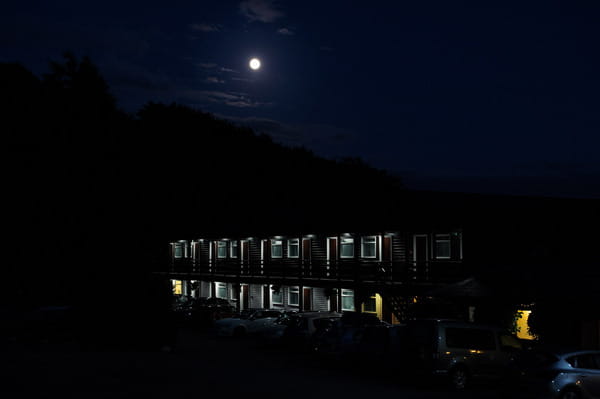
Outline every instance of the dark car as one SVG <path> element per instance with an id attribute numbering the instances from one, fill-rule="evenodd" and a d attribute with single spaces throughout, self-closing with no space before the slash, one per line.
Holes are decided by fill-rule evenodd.
<path id="1" fill-rule="evenodd" d="M 338 319 L 327 328 L 320 331 L 315 336 L 313 347 L 313 351 L 319 354 L 337 357 L 341 356 L 346 357 L 353 355 L 358 351 L 358 347 L 366 328 L 370 326 L 388 326 L 390 324 L 380 321 L 374 314 L 347 312 L 342 314 L 342 317 Z"/>
<path id="2" fill-rule="evenodd" d="M 176 299 L 173 305 L 173 310 L 179 322 L 185 325 L 196 326 L 200 327 L 209 326 L 215 321 L 224 318 L 232 317 L 237 314 L 236 307 L 231 304 L 228 300 L 220 298 L 212 298 L 202 297 L 196 298 L 183 296 Z"/>
<path id="3" fill-rule="evenodd" d="M 525 398 L 572 399 L 600 399 L 600 350 L 577 350 L 538 348 L 523 352 L 515 361 L 508 380 L 505 385 L 508 391 L 506 397 Z"/>
<path id="4" fill-rule="evenodd" d="M 415 370 L 422 376 L 431 378 L 440 377 L 444 379 L 455 389 L 465 389 L 473 379 L 500 381 L 522 348 L 521 342 L 515 337 L 502 329 L 497 327 L 460 321 L 444 320 L 413 320 L 407 322 L 407 329 L 408 349 L 405 368 Z"/>
<path id="5" fill-rule="evenodd" d="M 306 351 L 311 350 L 314 345 L 314 336 L 320 332 L 327 329 L 337 320 L 341 318 L 341 314 L 334 312 L 303 312 L 291 316 L 281 336 L 281 344 L 291 349 Z"/>

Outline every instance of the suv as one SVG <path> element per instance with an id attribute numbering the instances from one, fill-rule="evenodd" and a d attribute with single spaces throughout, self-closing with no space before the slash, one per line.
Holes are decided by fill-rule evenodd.
<path id="1" fill-rule="evenodd" d="M 407 367 L 414 368 L 429 375 L 446 377 L 451 386 L 456 389 L 464 389 L 472 378 L 498 378 L 502 377 L 515 355 L 521 348 L 521 344 L 516 337 L 497 327 L 459 321 L 439 320 L 415 320 L 407 322 L 407 337 L 409 341 L 407 357 L 409 361 Z"/>

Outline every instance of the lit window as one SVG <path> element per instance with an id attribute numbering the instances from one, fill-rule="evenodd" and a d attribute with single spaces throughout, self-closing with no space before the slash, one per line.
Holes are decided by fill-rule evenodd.
<path id="1" fill-rule="evenodd" d="M 271 257 L 274 258 L 282 258 L 283 251 L 282 240 L 271 240 Z"/>
<path id="2" fill-rule="evenodd" d="M 300 305 L 299 304 L 299 287 L 290 287 L 289 290 L 289 305 L 296 306 Z"/>
<path id="3" fill-rule="evenodd" d="M 366 258 L 375 258 L 376 256 L 376 246 L 377 240 L 375 236 L 368 236 L 366 237 L 362 237 L 361 242 L 361 257 Z"/>
<path id="4" fill-rule="evenodd" d="M 230 257 L 233 258 L 238 258 L 238 241 L 231 241 L 230 246 Z"/>
<path id="5" fill-rule="evenodd" d="M 217 282 L 216 285 L 216 297 L 218 298 L 222 298 L 226 299 L 227 297 L 227 287 L 226 283 L 221 283 Z"/>
<path id="6" fill-rule="evenodd" d="M 435 234 L 435 244 L 434 251 L 435 251 L 434 255 L 436 259 L 450 259 L 451 255 L 450 246 L 450 234 Z"/>
<path id="7" fill-rule="evenodd" d="M 291 258 L 298 258 L 299 256 L 299 248 L 300 246 L 299 239 L 291 239 L 289 240 L 288 241 L 288 257 Z"/>
<path id="8" fill-rule="evenodd" d="M 283 295 L 281 291 L 281 287 L 271 286 L 271 301 L 273 304 L 282 305 L 283 303 Z"/>
<path id="9" fill-rule="evenodd" d="M 353 311 L 355 310 L 354 303 L 354 294 L 353 290 L 342 289 L 341 292 L 341 305 L 342 311 Z"/>
<path id="10" fill-rule="evenodd" d="M 182 281 L 180 280 L 172 280 L 173 294 L 176 295 L 182 295 L 183 291 L 182 286 Z"/>
<path id="11" fill-rule="evenodd" d="M 342 238 L 340 244 L 340 257 L 343 258 L 353 258 L 354 256 L 354 239 L 352 238 Z"/>
<path id="12" fill-rule="evenodd" d="M 227 242 L 225 241 L 219 241 L 217 247 L 217 257 L 220 258 L 226 258 L 227 256 Z"/>

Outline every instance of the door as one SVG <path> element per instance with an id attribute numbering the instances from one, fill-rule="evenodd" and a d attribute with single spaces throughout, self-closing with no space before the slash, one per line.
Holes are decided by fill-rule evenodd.
<path id="1" fill-rule="evenodd" d="M 249 289 L 248 285 L 242 285 L 241 288 L 241 309 L 239 310 L 244 310 L 248 308 L 249 306 Z"/>
<path id="2" fill-rule="evenodd" d="M 242 274 L 249 274 L 249 242 L 245 240 L 241 242 L 241 260 Z"/>
<path id="3" fill-rule="evenodd" d="M 310 311 L 312 308 L 312 297 L 311 292 L 312 292 L 311 288 L 305 288 L 307 287 L 303 288 L 303 310 L 306 311 Z"/>
<path id="4" fill-rule="evenodd" d="M 328 249 L 327 258 L 328 262 L 327 267 L 327 276 L 330 277 L 332 276 L 335 277 L 337 276 L 337 264 L 338 254 L 337 237 L 329 237 L 328 240 L 328 244 L 327 251 Z"/>
<path id="5" fill-rule="evenodd" d="M 303 238 L 302 243 L 302 248 L 303 270 L 303 275 L 306 276 L 310 276 L 311 270 L 311 239 L 307 238 Z"/>
<path id="6" fill-rule="evenodd" d="M 271 297 L 270 286 L 268 285 L 264 285 L 263 288 L 263 307 L 267 309 L 271 308 L 270 307 L 270 295 Z"/>
<path id="7" fill-rule="evenodd" d="M 339 294 L 338 295 L 338 290 L 334 288 L 334 289 L 331 290 L 331 294 L 329 298 L 330 302 L 330 306 L 329 307 L 330 311 L 334 312 L 338 312 L 340 311 L 338 298 Z"/>

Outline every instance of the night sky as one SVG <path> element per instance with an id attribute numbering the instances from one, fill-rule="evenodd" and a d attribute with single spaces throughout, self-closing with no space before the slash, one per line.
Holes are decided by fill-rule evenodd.
<path id="1" fill-rule="evenodd" d="M 0 62 L 19 62 L 37 74 L 47 73 L 49 60 L 60 60 L 64 50 L 90 56 L 108 82 L 122 109 L 133 113 L 148 101 L 184 103 L 270 134 L 277 140 L 287 144 L 306 146 L 319 155 L 335 158 L 356 156 L 403 178 L 408 188 L 600 198 L 600 1 L 382 1 L 378 2 L 241 0 L 235 1 L 13 1 L 3 2 L 0 18 Z M 263 68 L 254 72 L 247 66 L 252 57 L 260 58 Z"/>

